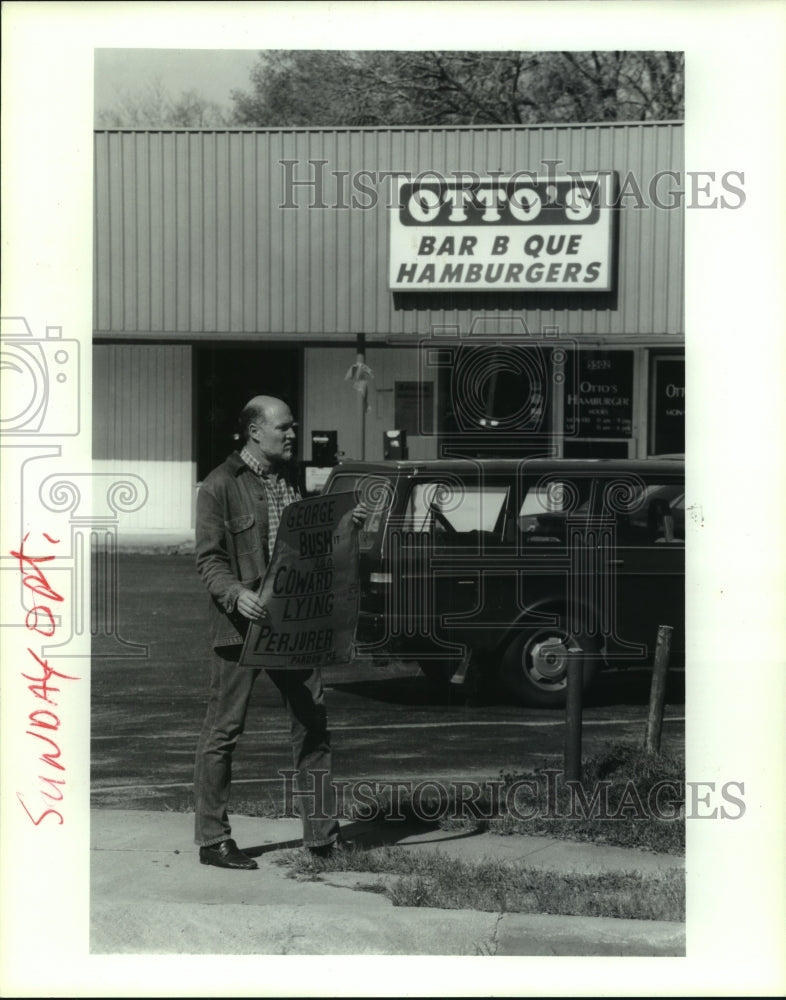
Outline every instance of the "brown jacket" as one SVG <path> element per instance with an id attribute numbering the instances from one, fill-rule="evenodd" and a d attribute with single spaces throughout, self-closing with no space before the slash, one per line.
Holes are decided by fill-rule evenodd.
<path id="1" fill-rule="evenodd" d="M 268 538 L 267 503 L 263 486 L 241 459 L 236 451 L 205 478 L 198 492 L 196 510 L 196 561 L 197 569 L 210 595 L 209 624 L 213 647 L 242 644 L 250 622 L 236 609 L 237 598 L 243 589 L 257 590 L 264 576 L 267 564 Z"/>

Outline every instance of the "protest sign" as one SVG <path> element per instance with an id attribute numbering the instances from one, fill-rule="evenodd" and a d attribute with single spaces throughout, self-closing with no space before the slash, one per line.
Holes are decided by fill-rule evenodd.
<path id="1" fill-rule="evenodd" d="M 268 613 L 264 619 L 251 623 L 239 661 L 243 666 L 282 669 L 304 669 L 343 663 L 351 661 L 359 603 L 358 556 L 358 533 L 351 516 L 357 500 L 351 492 L 307 498 L 289 505 L 283 512 L 272 558 L 259 593 Z"/>

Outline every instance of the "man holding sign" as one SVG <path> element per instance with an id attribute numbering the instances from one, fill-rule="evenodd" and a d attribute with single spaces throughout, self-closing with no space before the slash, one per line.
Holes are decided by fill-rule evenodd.
<path id="1" fill-rule="evenodd" d="M 334 561 L 327 549 L 335 545 L 351 556 L 353 541 L 346 540 L 363 521 L 366 513 L 359 507 L 311 511 L 313 501 L 302 502 L 293 478 L 296 433 L 293 416 L 285 401 L 258 395 L 245 406 L 239 420 L 242 447 L 208 475 L 198 491 L 196 519 L 196 567 L 210 595 L 209 620 L 213 651 L 207 713 L 197 747 L 195 770 L 195 841 L 200 847 L 200 863 L 233 869 L 256 869 L 256 861 L 236 848 L 227 815 L 230 792 L 232 755 L 244 725 L 252 689 L 262 666 L 273 666 L 268 675 L 278 688 L 289 715 L 296 787 L 308 794 L 300 799 L 304 845 L 319 854 L 331 851 L 340 830 L 335 815 L 330 748 L 320 664 L 338 661 L 333 635 Z M 309 563 L 296 567 L 289 552 L 267 573 L 283 517 L 286 533 L 302 542 Z M 266 605 L 275 598 L 282 598 L 274 628 Z M 354 617 L 345 615 L 337 632 L 345 639 L 347 628 L 354 630 Z M 295 502 L 294 515 L 286 516 L 285 509 Z M 298 617 L 305 619 L 303 628 L 294 628 Z M 313 809 L 304 806 L 310 796 Z"/>

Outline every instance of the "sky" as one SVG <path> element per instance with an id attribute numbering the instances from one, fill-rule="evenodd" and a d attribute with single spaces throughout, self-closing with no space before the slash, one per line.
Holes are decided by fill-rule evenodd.
<path id="1" fill-rule="evenodd" d="M 159 79 L 165 91 L 176 97 L 186 90 L 195 90 L 205 98 L 231 109 L 230 93 L 232 89 L 249 89 L 249 74 L 251 67 L 257 60 L 258 49 L 172 49 L 138 48 L 104 48 L 95 50 L 95 107 L 97 112 L 113 106 L 121 93 L 143 90 L 151 83 Z"/>

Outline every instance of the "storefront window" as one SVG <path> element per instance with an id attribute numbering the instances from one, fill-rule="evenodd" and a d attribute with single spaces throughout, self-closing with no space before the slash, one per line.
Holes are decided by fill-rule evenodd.
<path id="1" fill-rule="evenodd" d="M 430 381 L 395 381 L 394 417 L 396 429 L 403 430 L 410 436 L 434 434 L 434 383 Z"/>
<path id="2" fill-rule="evenodd" d="M 651 417 L 649 451 L 653 455 L 683 454 L 685 449 L 685 369 L 684 358 L 671 356 L 654 356 L 652 360 L 652 381 L 650 395 L 652 412 Z"/>

